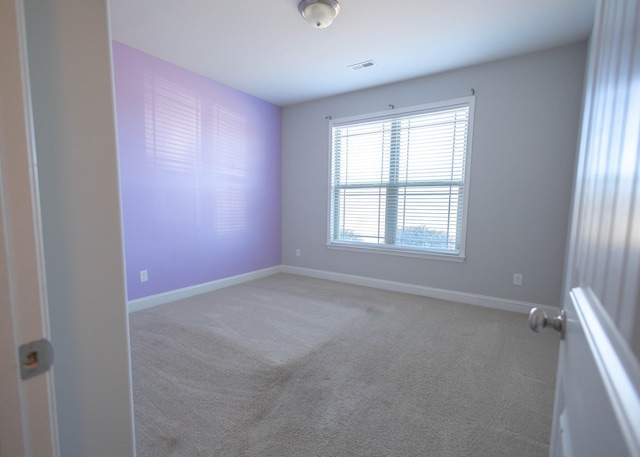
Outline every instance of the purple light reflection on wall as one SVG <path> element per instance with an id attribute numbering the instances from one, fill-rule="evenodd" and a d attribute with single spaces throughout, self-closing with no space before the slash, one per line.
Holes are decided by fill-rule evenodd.
<path id="1" fill-rule="evenodd" d="M 113 42 L 113 49 L 119 158 L 128 299 L 132 300 L 274 266 L 280 265 L 280 187 L 281 113 L 279 107 L 178 67 L 117 42 Z M 139 275 L 140 270 L 147 270 L 149 281 L 141 283 Z"/>

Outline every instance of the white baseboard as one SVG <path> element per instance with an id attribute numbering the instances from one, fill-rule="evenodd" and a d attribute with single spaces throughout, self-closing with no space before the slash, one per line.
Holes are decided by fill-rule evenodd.
<path id="1" fill-rule="evenodd" d="M 555 307 L 501 298 L 423 286 L 409 284 L 372 278 L 304 268 L 282 265 L 280 271 L 287 273 L 370 287 L 386 290 L 457 302 L 490 308 L 528 314 L 533 307 L 537 307 L 552 313 L 559 311 Z"/>
<path id="2" fill-rule="evenodd" d="M 490 308 L 527 314 L 535 306 L 551 313 L 557 312 L 557 308 L 545 305 L 482 295 L 423 286 L 326 271 L 283 265 L 273 267 L 197 285 L 134 300 L 128 301 L 128 311 L 133 312 L 208 292 L 276 274 L 281 272 L 369 287 L 451 301 Z"/>
<path id="3" fill-rule="evenodd" d="M 174 301 L 209 292 L 222 288 L 265 277 L 281 272 L 281 266 L 277 266 L 268 268 L 206 283 L 179 289 L 134 300 L 128 301 L 128 311 L 133 312 L 160 305 Z"/>

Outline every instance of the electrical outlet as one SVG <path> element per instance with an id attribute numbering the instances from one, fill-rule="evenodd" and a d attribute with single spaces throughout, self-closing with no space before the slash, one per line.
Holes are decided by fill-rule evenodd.
<path id="1" fill-rule="evenodd" d="M 301 255 L 301 251 L 300 249 L 296 249 L 296 257 L 300 257 Z"/>
<path id="2" fill-rule="evenodd" d="M 141 270 L 139 274 L 140 274 L 140 282 L 144 282 L 148 281 L 148 271 L 146 270 Z"/>
<path id="3" fill-rule="evenodd" d="M 521 274 L 514 274 L 513 277 L 513 284 L 521 286 L 523 283 L 523 275 Z"/>

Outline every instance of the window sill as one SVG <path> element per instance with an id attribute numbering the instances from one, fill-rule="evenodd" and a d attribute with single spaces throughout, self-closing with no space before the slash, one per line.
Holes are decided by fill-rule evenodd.
<path id="1" fill-rule="evenodd" d="M 423 252 L 381 247 L 369 246 L 360 246 L 351 244 L 333 243 L 328 243 L 326 248 L 330 249 L 378 254 L 407 257 L 421 258 L 425 259 L 455 262 L 464 262 L 465 256 L 461 254 L 450 254 L 431 252 Z"/>

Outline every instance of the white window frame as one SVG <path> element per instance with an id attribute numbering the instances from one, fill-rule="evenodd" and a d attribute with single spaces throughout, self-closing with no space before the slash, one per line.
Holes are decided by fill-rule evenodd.
<path id="1" fill-rule="evenodd" d="M 335 119 L 331 119 L 329 123 L 329 153 L 327 239 L 327 248 L 334 249 L 414 257 L 462 262 L 465 258 L 468 207 L 470 192 L 470 177 L 473 136 L 473 128 L 475 105 L 475 96 L 469 96 L 410 107 Z M 442 110 L 463 105 L 468 105 L 469 111 L 464 180 L 463 185 L 464 190 L 461 216 L 460 239 L 459 249 L 457 253 L 439 251 L 432 249 L 358 242 L 336 241 L 331 241 L 332 217 L 333 207 L 332 203 L 333 155 L 333 128 L 341 125 L 406 116 L 427 111 Z"/>

